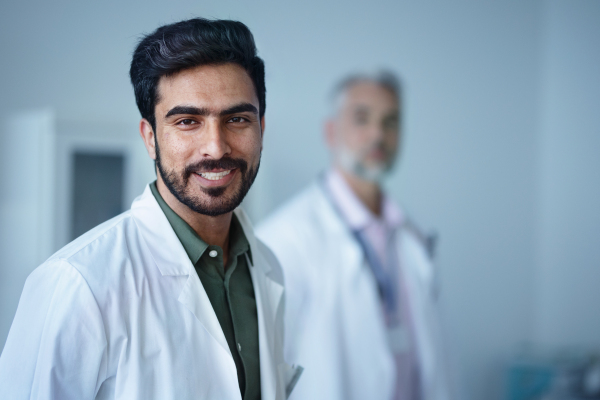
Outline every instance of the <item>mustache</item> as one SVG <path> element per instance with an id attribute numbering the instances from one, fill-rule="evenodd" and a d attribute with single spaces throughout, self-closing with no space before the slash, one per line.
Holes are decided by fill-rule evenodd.
<path id="1" fill-rule="evenodd" d="M 376 150 L 380 150 L 386 153 L 388 153 L 388 149 L 383 141 L 378 141 L 371 143 L 367 146 L 366 145 L 363 151 L 365 155 L 366 154 L 372 151 Z"/>
<path id="2" fill-rule="evenodd" d="M 186 167 L 184 171 L 184 175 L 186 179 L 193 173 L 199 173 L 203 171 L 209 171 L 215 169 L 221 169 L 228 170 L 238 168 L 243 175 L 247 171 L 248 165 L 246 161 L 242 159 L 238 158 L 231 158 L 227 157 L 216 160 L 202 160 L 198 162 L 191 164 Z"/>

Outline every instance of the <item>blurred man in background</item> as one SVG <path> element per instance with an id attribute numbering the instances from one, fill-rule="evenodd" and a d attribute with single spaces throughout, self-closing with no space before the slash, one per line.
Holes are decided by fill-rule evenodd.
<path id="1" fill-rule="evenodd" d="M 264 64 L 258 55 L 252 34 L 242 22 L 222 20 L 211 21 L 198 18 L 161 27 L 141 40 L 133 55 L 130 74 L 141 116 L 140 133 L 150 157 L 155 161 L 157 180 L 149 184 L 126 212 L 92 229 L 53 255 L 28 277 L 0 362 L 0 398 L 5 399 L 51 399 L 62 400 L 123 399 L 165 400 L 284 399 L 295 371 L 283 362 L 283 280 L 280 266 L 271 252 L 256 238 L 244 212 L 237 208 L 255 179 L 260 161 L 264 128 L 265 97 Z"/>
<path id="2" fill-rule="evenodd" d="M 384 72 L 373 75 L 354 75 L 343 80 L 335 89 L 333 95 L 333 111 L 325 126 L 325 138 L 332 155 L 332 167 L 313 184 L 266 220 L 258 229 L 258 234 L 272 249 L 282 264 L 286 288 L 285 344 L 286 360 L 303 365 L 305 373 L 292 395 L 292 399 L 363 400 L 440 400 L 449 398 L 436 316 L 435 278 L 425 238 L 382 190 L 381 181 L 393 165 L 400 142 L 401 100 L 399 83 L 392 74 Z"/>

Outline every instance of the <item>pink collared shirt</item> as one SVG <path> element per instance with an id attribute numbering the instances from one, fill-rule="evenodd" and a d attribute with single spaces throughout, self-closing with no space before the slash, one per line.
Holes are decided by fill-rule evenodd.
<path id="1" fill-rule="evenodd" d="M 394 233 L 401 225 L 404 219 L 401 211 L 388 197 L 384 195 L 382 201 L 382 211 L 381 216 L 376 216 L 361 202 L 341 175 L 336 169 L 331 169 L 326 176 L 326 181 L 329 189 L 338 208 L 342 213 L 346 223 L 351 230 L 359 231 L 363 231 L 367 239 L 384 266 L 392 264 L 388 259 L 389 255 L 388 247 L 393 239 Z"/>

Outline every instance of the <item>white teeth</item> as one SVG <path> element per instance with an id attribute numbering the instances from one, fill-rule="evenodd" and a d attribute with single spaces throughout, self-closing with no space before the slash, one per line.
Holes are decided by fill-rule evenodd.
<path id="1" fill-rule="evenodd" d="M 228 171 L 216 172 L 206 172 L 200 173 L 201 176 L 206 179 L 211 180 L 218 180 L 229 174 L 232 170 L 226 170 Z"/>

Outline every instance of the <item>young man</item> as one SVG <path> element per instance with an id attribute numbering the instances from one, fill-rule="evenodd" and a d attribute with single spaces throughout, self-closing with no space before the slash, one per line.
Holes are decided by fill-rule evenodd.
<path id="1" fill-rule="evenodd" d="M 440 400 L 449 398 L 436 318 L 434 274 L 424 239 L 401 211 L 382 191 L 380 181 L 393 165 L 400 139 L 400 90 L 396 79 L 389 72 L 375 75 L 356 75 L 343 80 L 334 91 L 333 112 L 325 127 L 325 137 L 332 154 L 333 166 L 326 174 L 272 216 L 258 229 L 258 233 L 273 250 L 282 264 L 286 285 L 286 360 L 304 365 L 306 372 L 292 395 L 293 399 L 368 400 Z"/>
<path id="2" fill-rule="evenodd" d="M 134 201 L 130 210 L 102 224 L 60 250 L 28 277 L 0 362 L 0 392 L 5 399 L 178 399 L 283 399 L 291 372 L 282 359 L 282 277 L 280 267 L 271 252 L 254 236 L 250 222 L 238 206 L 252 184 L 259 168 L 264 128 L 265 96 L 264 63 L 257 55 L 252 33 L 241 22 L 194 19 L 161 27 L 141 40 L 134 52 L 130 74 L 141 116 L 140 133 L 150 157 L 156 161 L 157 179 Z"/>

